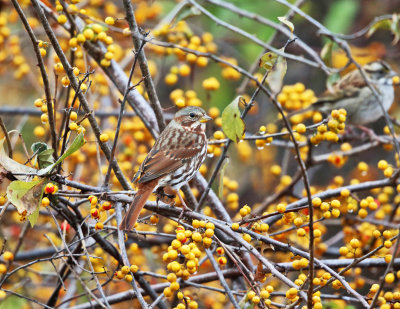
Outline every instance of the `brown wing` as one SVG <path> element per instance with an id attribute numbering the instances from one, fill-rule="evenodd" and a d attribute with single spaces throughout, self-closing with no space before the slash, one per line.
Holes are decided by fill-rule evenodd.
<path id="1" fill-rule="evenodd" d="M 358 70 L 356 69 L 347 74 L 331 87 L 333 88 L 330 91 L 328 90 L 324 92 L 321 96 L 319 100 L 320 102 L 324 102 L 335 101 L 342 98 L 346 97 L 348 98 L 358 96 L 360 89 L 366 85 L 365 81 Z"/>
<path id="2" fill-rule="evenodd" d="M 203 143 L 198 143 L 198 135 L 186 132 L 184 141 L 172 141 L 169 143 L 156 143 L 143 162 L 139 171 L 141 175 L 139 183 L 147 182 L 166 175 L 175 171 L 184 165 L 185 162 L 193 157 L 201 151 L 203 147 Z"/>

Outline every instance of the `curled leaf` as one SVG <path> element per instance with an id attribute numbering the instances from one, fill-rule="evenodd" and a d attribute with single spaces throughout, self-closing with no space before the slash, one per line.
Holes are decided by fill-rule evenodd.
<path id="1" fill-rule="evenodd" d="M 369 30 L 367 34 L 367 38 L 368 37 L 372 36 L 378 29 L 385 30 L 390 30 L 392 21 L 387 19 L 385 19 L 380 21 L 379 21 L 372 25 Z"/>
<path id="2" fill-rule="evenodd" d="M 70 146 L 58 160 L 54 163 L 50 165 L 45 168 L 40 169 L 37 173 L 38 176 L 44 176 L 50 173 L 53 169 L 53 168 L 59 164 L 66 158 L 78 150 L 84 145 L 85 141 L 83 137 L 83 133 L 80 133 L 74 140 Z"/>
<path id="3" fill-rule="evenodd" d="M 4 138 L 0 140 L 0 167 L 4 170 L 13 174 L 15 178 L 25 181 L 32 178 L 31 174 L 36 174 L 37 170 L 33 168 L 26 166 L 15 161 L 8 157 L 8 154 L 5 152 L 4 145 L 5 138 Z M 23 175 L 23 174 L 27 174 L 28 175 Z"/>
<path id="4" fill-rule="evenodd" d="M 53 152 L 55 151 L 52 149 L 47 149 L 38 154 L 37 156 L 39 167 L 40 169 L 45 168 L 54 163 Z"/>
<path id="5" fill-rule="evenodd" d="M 288 20 L 285 16 L 281 16 L 283 17 L 278 17 L 278 20 L 289 28 L 292 34 L 292 38 L 293 37 L 294 27 L 293 23 Z"/>
<path id="6" fill-rule="evenodd" d="M 47 144 L 42 142 L 37 142 L 33 144 L 32 144 L 31 148 L 34 153 L 36 156 L 39 166 L 40 169 L 44 168 L 54 163 L 54 159 L 52 155 L 54 151 L 54 150 L 50 148 L 49 149 Z"/>
<path id="7" fill-rule="evenodd" d="M 238 96 L 226 107 L 222 113 L 222 128 L 226 136 L 234 142 L 238 142 L 242 137 L 244 133 L 245 129 L 245 125 L 243 121 L 240 116 L 241 116 L 239 108 L 239 103 L 242 97 Z"/>
<path id="8" fill-rule="evenodd" d="M 267 70 L 271 70 L 272 68 L 275 64 L 277 60 L 278 56 L 276 53 L 272 52 L 267 52 L 261 57 L 259 62 L 259 66 Z"/>
<path id="9" fill-rule="evenodd" d="M 320 53 L 321 59 L 323 60 L 326 65 L 331 67 L 333 64 L 333 57 L 332 59 L 333 53 L 333 49 L 334 45 L 332 41 L 328 41 L 323 47 Z"/>
<path id="10" fill-rule="evenodd" d="M 394 38 L 392 42 L 393 45 L 397 44 L 400 39 L 400 32 L 399 23 L 400 19 L 398 14 L 393 14 L 391 19 L 387 19 L 381 20 L 372 25 L 369 30 L 367 34 L 367 38 L 373 35 L 378 29 L 385 30 L 389 30 L 393 34 Z"/>
<path id="11" fill-rule="evenodd" d="M 39 179 L 28 182 L 17 180 L 10 183 L 7 189 L 7 196 L 9 200 L 17 209 L 20 214 L 25 212 L 29 219 L 32 226 L 34 226 L 37 221 L 40 206 L 40 202 L 43 194 L 44 185 L 46 181 L 45 179 Z"/>
<path id="12" fill-rule="evenodd" d="M 48 145 L 46 143 L 40 142 L 35 142 L 37 143 L 33 143 L 31 147 L 32 151 L 36 154 L 39 154 L 44 151 L 48 149 Z"/>
<path id="13" fill-rule="evenodd" d="M 272 92 L 275 94 L 279 93 L 282 87 L 283 83 L 284 76 L 286 75 L 287 69 L 287 65 L 286 58 L 282 56 L 278 56 L 275 64 L 272 68 L 267 77 L 266 80 Z M 284 48 L 281 48 L 280 51 L 284 52 Z"/>

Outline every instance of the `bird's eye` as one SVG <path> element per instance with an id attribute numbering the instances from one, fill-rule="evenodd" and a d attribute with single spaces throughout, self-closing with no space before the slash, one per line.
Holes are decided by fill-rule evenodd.
<path id="1" fill-rule="evenodd" d="M 196 117 L 195 116 L 195 112 L 194 114 L 193 112 L 188 115 L 192 118 Z"/>

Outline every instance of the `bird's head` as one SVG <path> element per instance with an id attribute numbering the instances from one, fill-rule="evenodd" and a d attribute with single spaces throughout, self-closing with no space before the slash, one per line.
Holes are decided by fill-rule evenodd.
<path id="1" fill-rule="evenodd" d="M 380 60 L 376 61 L 370 62 L 364 65 L 363 68 L 368 77 L 370 81 L 375 82 L 377 82 L 381 84 L 389 85 L 393 84 L 392 80 L 394 76 L 398 76 L 396 72 L 392 70 L 388 63 L 382 60 Z"/>
<path id="2" fill-rule="evenodd" d="M 183 127 L 192 131 L 205 130 L 205 123 L 213 119 L 205 113 L 205 112 L 202 108 L 193 106 L 188 106 L 180 110 L 175 114 L 174 121 L 179 124 Z"/>

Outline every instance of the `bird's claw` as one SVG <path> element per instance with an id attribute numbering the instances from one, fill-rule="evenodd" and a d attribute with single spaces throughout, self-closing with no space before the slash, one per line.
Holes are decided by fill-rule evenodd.
<path id="1" fill-rule="evenodd" d="M 182 219 L 185 212 L 190 212 L 193 210 L 191 209 L 185 205 L 182 205 L 182 209 L 178 218 L 178 224 L 180 224 L 180 220 Z"/>
<path id="2" fill-rule="evenodd" d="M 172 194 L 167 194 L 162 187 L 158 187 L 155 193 L 156 194 L 156 198 L 157 208 L 158 206 L 158 202 L 161 201 L 164 203 L 174 206 L 175 204 L 175 199 L 176 195 Z"/>

